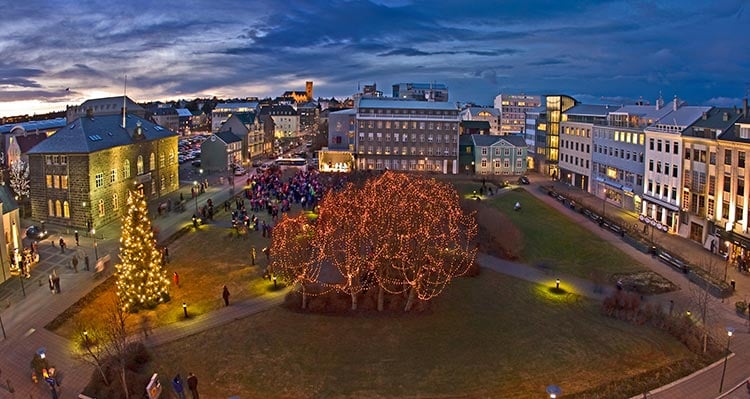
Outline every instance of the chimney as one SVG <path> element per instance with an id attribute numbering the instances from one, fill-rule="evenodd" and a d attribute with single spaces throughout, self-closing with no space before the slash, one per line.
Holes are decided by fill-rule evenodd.
<path id="1" fill-rule="evenodd" d="M 728 121 L 729 119 L 729 114 L 728 112 L 724 112 L 723 115 L 723 121 Z"/>
<path id="2" fill-rule="evenodd" d="M 678 108 L 678 99 L 677 95 L 675 95 L 673 101 L 673 111 L 676 111 Z"/>
<path id="3" fill-rule="evenodd" d="M 748 103 L 748 99 L 746 96 L 743 100 L 743 116 L 746 118 L 750 116 L 748 113 L 749 112 Z"/>
<path id="4" fill-rule="evenodd" d="M 664 101 L 662 95 L 661 97 L 661 93 L 660 95 L 656 101 L 656 110 L 660 110 L 664 105 Z"/>
<path id="5" fill-rule="evenodd" d="M 708 118 L 708 112 L 706 111 L 705 110 L 702 114 L 702 120 L 707 120 Z"/>

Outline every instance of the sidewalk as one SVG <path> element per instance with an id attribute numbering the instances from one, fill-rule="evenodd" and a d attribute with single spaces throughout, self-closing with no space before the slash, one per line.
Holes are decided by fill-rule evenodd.
<path id="1" fill-rule="evenodd" d="M 677 311 L 696 309 L 690 294 L 690 287 L 694 285 L 687 279 L 686 275 L 678 272 L 655 258 L 641 252 L 621 240 L 619 236 L 606 229 L 602 229 L 595 223 L 580 213 L 572 210 L 539 189 L 539 185 L 553 185 L 554 183 L 541 176 L 532 176 L 532 185 L 526 187 L 529 193 L 615 246 L 645 266 L 667 278 L 679 287 L 679 290 L 667 294 L 645 297 L 645 301 L 655 301 L 662 304 L 673 299 Z M 733 296 L 723 301 L 713 297 L 709 298 L 711 308 L 716 319 L 713 324 L 718 328 L 729 326 L 736 328 L 730 347 L 734 355 L 728 360 L 724 380 L 724 394 L 742 384 L 750 377 L 750 336 L 746 319 L 737 315 L 734 309 L 734 302 L 750 296 L 750 279 L 729 269 L 728 277 L 738 281 L 737 290 Z M 703 399 L 720 397 L 719 388 L 723 365 L 723 361 L 714 364 L 687 377 L 652 391 L 650 398 L 667 399 Z M 701 246 L 681 237 L 661 233 L 657 243 L 693 262 L 712 255 Z M 609 205 L 605 209 L 608 218 L 619 217 L 628 222 L 640 224 L 634 214 Z M 601 199 L 573 188 L 576 201 L 591 206 L 598 203 L 601 207 Z M 743 386 L 731 395 L 740 395 Z M 748 398 L 750 394 L 743 396 L 732 396 Z"/>
<path id="2" fill-rule="evenodd" d="M 83 390 L 94 370 L 91 366 L 74 359 L 71 342 L 47 330 L 43 327 L 106 279 L 94 279 L 93 272 L 96 255 L 100 257 L 109 254 L 114 257 L 119 251 L 120 223 L 113 223 L 96 230 L 96 238 L 79 232 L 80 246 L 75 246 L 74 229 L 48 225 L 50 237 L 39 243 L 40 262 L 33 266 L 30 279 L 23 279 L 23 288 L 19 277 L 0 285 L 0 313 L 7 338 L 0 342 L 0 399 L 33 397 L 38 398 L 49 397 L 49 390 L 46 383 L 32 384 L 30 364 L 34 353 L 40 348 L 45 347 L 48 360 L 58 369 L 61 385 L 59 395 L 63 398 L 74 398 Z M 189 320 L 189 324 L 178 324 L 154 330 L 154 337 L 149 337 L 149 345 L 156 345 L 199 332 L 212 326 L 216 326 L 270 307 L 284 299 L 280 292 L 278 297 L 263 298 L 259 303 L 239 303 L 227 309 L 198 318 Z M 241 192 L 244 180 L 236 182 L 235 191 L 229 184 L 219 185 L 210 185 L 207 191 L 196 199 L 189 198 L 190 186 L 180 188 L 189 199 L 184 212 L 169 212 L 153 219 L 153 225 L 159 229 L 158 240 L 164 240 L 190 224 L 194 209 L 188 205 L 202 207 L 210 197 L 215 204 L 221 204 L 232 196 L 232 191 Z M 90 271 L 86 271 L 83 262 L 79 263 L 77 273 L 69 267 L 72 256 L 78 249 L 90 257 Z M 48 276 L 54 269 L 61 278 L 61 294 L 51 294 L 48 285 Z M 62 237 L 69 247 L 62 253 L 56 242 Z M 7 386 L 8 379 L 16 394 L 11 394 Z M 115 271 L 110 269 L 106 271 L 107 277 Z M 174 194 L 175 198 L 179 198 L 179 191 Z M 24 226 L 35 222 L 25 221 Z"/>

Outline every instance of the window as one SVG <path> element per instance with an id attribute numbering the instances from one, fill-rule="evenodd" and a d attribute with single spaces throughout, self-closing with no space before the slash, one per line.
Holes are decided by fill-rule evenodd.
<path id="1" fill-rule="evenodd" d="M 155 170 L 156 168 L 156 158 L 154 153 L 153 152 L 150 154 L 149 163 L 149 170 Z"/>
<path id="2" fill-rule="evenodd" d="M 738 154 L 738 167 L 741 168 L 745 168 L 745 154 L 747 154 L 743 151 L 739 151 Z"/>
<path id="3" fill-rule="evenodd" d="M 70 218 L 70 207 L 68 201 L 64 201 L 63 204 L 63 217 L 66 218 Z"/>
<path id="4" fill-rule="evenodd" d="M 111 172 L 110 182 L 113 183 L 117 180 L 117 171 L 116 169 L 112 169 Z"/>
<path id="5" fill-rule="evenodd" d="M 678 155 L 679 153 L 679 151 L 678 142 L 675 142 L 673 146 L 673 154 Z"/>
<path id="6" fill-rule="evenodd" d="M 61 188 L 64 189 L 68 189 L 68 176 L 66 175 L 61 175 Z"/>
<path id="7" fill-rule="evenodd" d="M 169 158 L 168 163 L 171 165 L 175 163 L 175 155 L 173 151 L 170 151 L 169 154 Z"/>
<path id="8" fill-rule="evenodd" d="M 672 194 L 671 197 L 672 201 L 677 201 L 677 188 L 675 187 L 673 187 L 671 193 Z"/>
<path id="9" fill-rule="evenodd" d="M 654 143 L 656 141 L 652 138 L 650 138 L 649 141 L 649 148 L 650 150 L 654 150 Z"/>
<path id="10" fill-rule="evenodd" d="M 123 171 L 123 177 L 126 178 L 130 178 L 130 164 L 129 160 L 125 160 L 124 162 Z"/>
<path id="11" fill-rule="evenodd" d="M 709 159 L 711 165 L 716 165 L 716 152 L 710 152 Z"/>
<path id="12" fill-rule="evenodd" d="M 101 217 L 105 216 L 105 203 L 103 199 L 100 199 L 98 202 L 98 208 L 99 216 Z"/>
<path id="13" fill-rule="evenodd" d="M 724 174 L 723 183 L 723 191 L 727 193 L 730 193 L 731 191 L 731 175 L 726 173 Z"/>
<path id="14" fill-rule="evenodd" d="M 55 203 L 55 216 L 59 217 L 62 216 L 62 211 L 61 202 L 58 200 L 56 200 Z"/>
<path id="15" fill-rule="evenodd" d="M 118 194 L 113 194 L 112 200 L 113 206 L 113 208 L 116 212 L 119 208 L 119 198 Z"/>
<path id="16" fill-rule="evenodd" d="M 670 146 L 671 142 L 669 141 L 665 141 L 665 152 L 668 153 L 670 152 Z"/>
<path id="17" fill-rule="evenodd" d="M 53 186 L 53 175 L 46 175 L 46 184 L 47 188 L 52 188 Z"/>
<path id="18" fill-rule="evenodd" d="M 142 175 L 144 172 L 144 163 L 143 158 L 140 154 L 137 159 L 137 173 L 138 175 Z"/>
<path id="19" fill-rule="evenodd" d="M 732 163 L 732 151 L 728 149 L 725 149 L 724 156 L 724 164 L 727 165 L 731 165 Z"/>
<path id="20" fill-rule="evenodd" d="M 487 149 L 487 147 L 482 147 L 481 152 L 481 154 L 486 156 L 488 152 Z"/>
<path id="21" fill-rule="evenodd" d="M 100 188 L 103 187 L 103 173 L 99 173 L 95 175 L 95 186 L 96 188 Z"/>
<path id="22" fill-rule="evenodd" d="M 711 195 L 715 195 L 716 183 L 716 177 L 714 176 L 709 176 L 709 181 L 708 194 Z"/>
<path id="23" fill-rule="evenodd" d="M 54 204 L 52 200 L 50 200 L 52 199 L 48 200 L 48 215 L 50 216 L 54 216 Z"/>
<path id="24" fill-rule="evenodd" d="M 657 150 L 658 152 L 662 152 L 662 140 L 657 140 Z"/>
<path id="25" fill-rule="evenodd" d="M 744 182 L 744 178 L 739 178 L 737 181 L 737 195 L 740 196 L 744 196 L 745 188 Z"/>
<path id="26" fill-rule="evenodd" d="M 678 177 L 678 167 L 677 165 L 673 165 L 672 170 L 672 177 Z M 665 172 L 668 173 L 668 171 Z"/>

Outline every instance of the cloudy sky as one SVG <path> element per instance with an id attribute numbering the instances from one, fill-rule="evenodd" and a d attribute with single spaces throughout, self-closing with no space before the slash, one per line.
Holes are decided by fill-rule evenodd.
<path id="1" fill-rule="evenodd" d="M 448 84 L 451 101 L 469 101 L 489 105 L 497 93 L 566 93 L 586 102 L 626 103 L 642 98 L 654 102 L 660 91 L 669 101 L 675 94 L 692 104 L 737 105 L 750 87 L 750 4 L 745 0 L 692 1 L 688 0 L 548 0 L 444 1 L 440 0 L 300 1 L 291 0 L 131 1 L 23 1 L 4 2 L 0 35 L 0 116 L 51 111 L 95 97 L 122 94 L 124 76 L 128 75 L 128 94 L 137 101 L 217 96 L 221 97 L 276 96 L 287 90 L 303 90 L 306 79 L 315 81 L 315 97 L 346 97 L 357 91 L 357 85 L 374 83 L 389 96 L 391 84 L 402 82 L 438 82 Z"/>

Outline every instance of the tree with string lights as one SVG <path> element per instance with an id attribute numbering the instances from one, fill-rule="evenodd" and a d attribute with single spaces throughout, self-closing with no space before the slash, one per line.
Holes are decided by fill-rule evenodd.
<path id="1" fill-rule="evenodd" d="M 127 201 L 127 213 L 123 218 L 122 235 L 120 239 L 120 255 L 121 263 L 116 266 L 117 282 L 117 294 L 126 311 L 131 312 L 136 312 L 141 309 L 148 309 L 169 300 L 169 283 L 161 254 L 157 249 L 145 199 L 143 195 L 138 189 L 129 193 Z"/>
<path id="2" fill-rule="evenodd" d="M 307 287 L 318 280 L 320 271 L 320 263 L 315 261 L 313 256 L 314 250 L 312 243 L 314 236 L 314 230 L 305 214 L 294 217 L 285 217 L 274 227 L 270 254 L 273 261 L 269 270 L 273 275 L 281 278 L 282 280 L 292 282 L 298 286 L 302 296 L 302 309 L 307 308 Z"/>
<path id="3" fill-rule="evenodd" d="M 377 309 L 382 310 L 385 295 L 406 295 L 407 301 L 404 310 L 409 311 L 416 300 L 428 301 L 442 292 L 452 279 L 465 273 L 475 260 L 476 250 L 472 244 L 478 230 L 474 215 L 466 215 L 459 206 L 459 197 L 455 189 L 434 179 L 388 171 L 382 175 L 364 182 L 361 186 L 348 185 L 343 191 L 327 193 L 319 208 L 319 214 L 310 243 L 303 255 L 284 255 L 290 257 L 309 259 L 307 267 L 317 264 L 316 276 L 334 274 L 339 277 L 315 281 L 305 280 L 324 288 L 332 288 L 351 297 L 351 308 L 356 311 L 358 298 L 361 293 L 371 288 L 378 290 Z M 274 241 L 275 252 L 288 251 L 290 246 L 282 244 L 288 237 L 283 235 Z M 274 268 L 280 270 L 290 266 L 274 262 Z"/>

